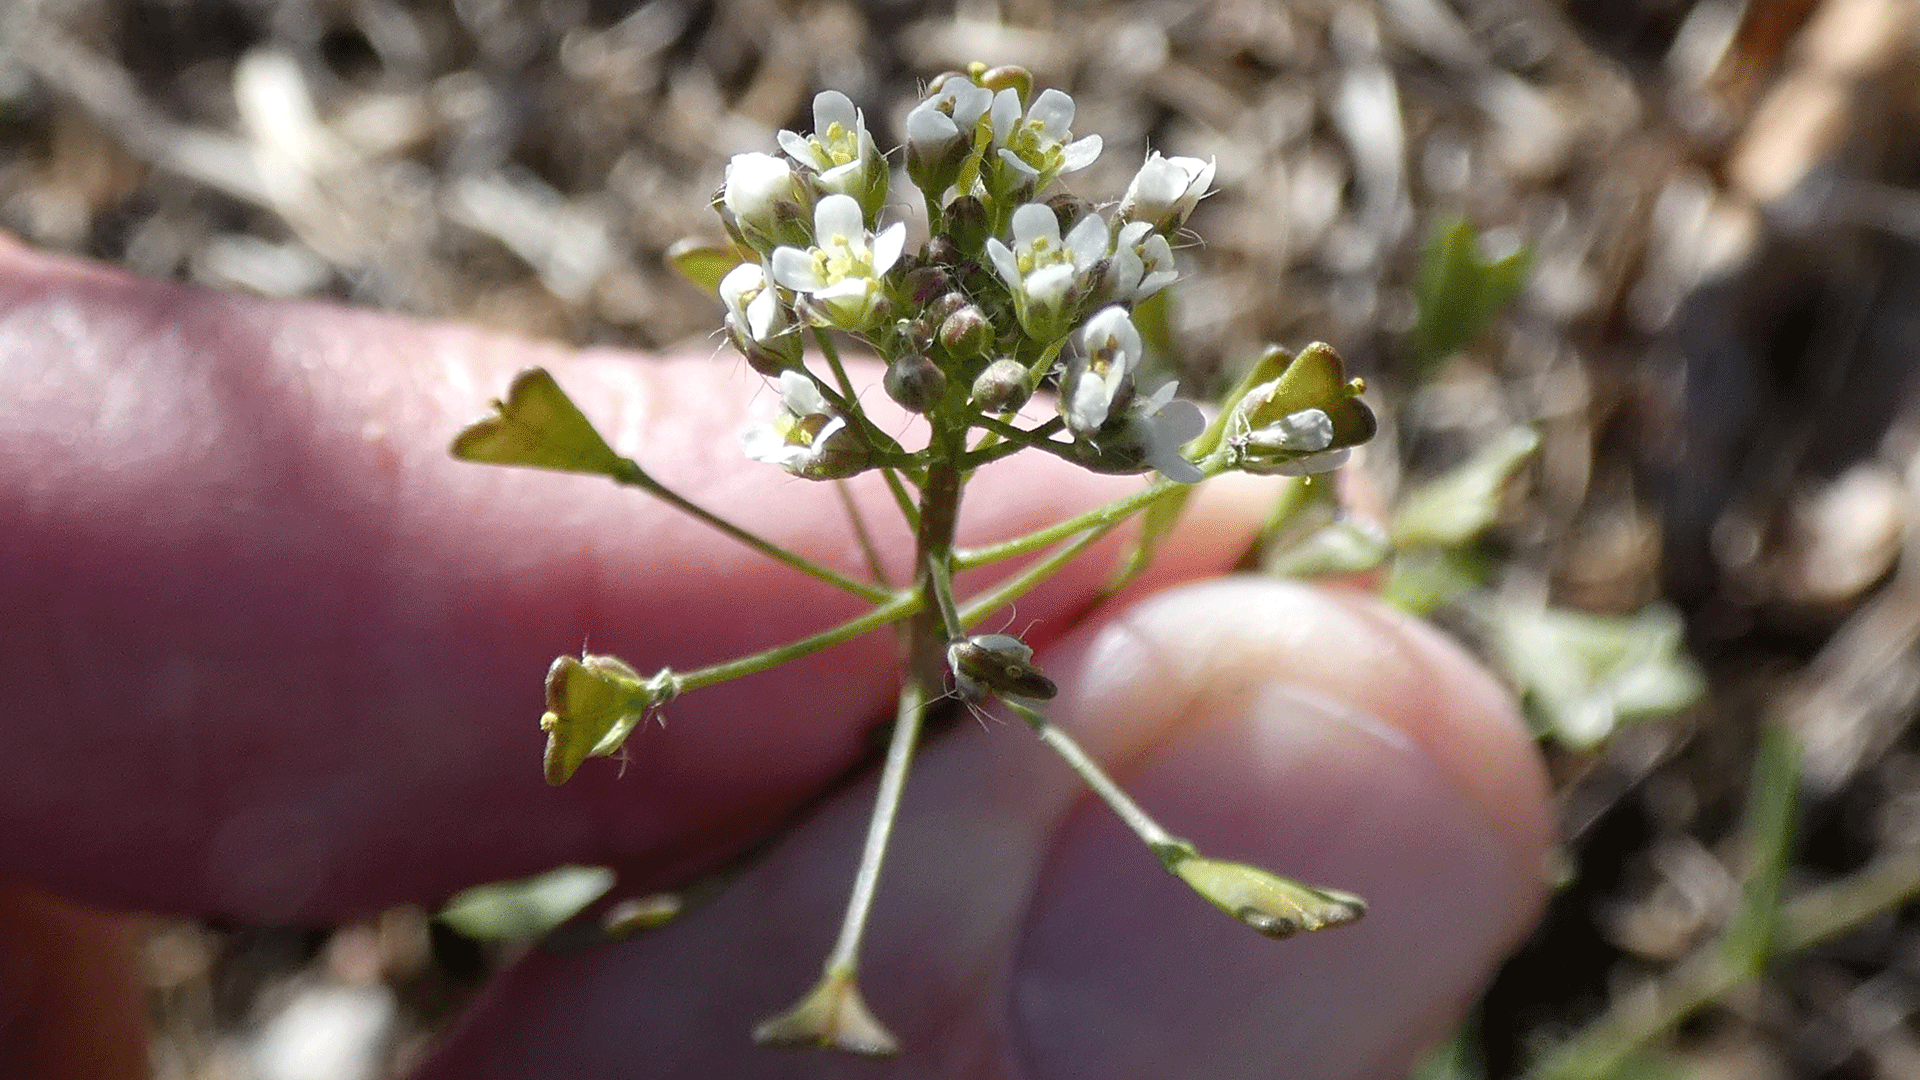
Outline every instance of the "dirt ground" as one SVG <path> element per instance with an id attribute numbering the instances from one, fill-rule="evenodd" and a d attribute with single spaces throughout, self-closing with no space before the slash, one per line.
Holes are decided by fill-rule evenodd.
<path id="1" fill-rule="evenodd" d="M 730 154 L 771 148 L 775 128 L 805 128 L 814 92 L 835 87 L 865 107 L 881 146 L 891 146 L 923 80 L 976 59 L 1024 65 L 1080 102 L 1077 130 L 1101 132 L 1109 151 L 1069 188 L 1118 193 L 1147 147 L 1218 160 L 1218 193 L 1197 210 L 1175 315 L 1181 373 L 1194 390 L 1215 388 L 1267 342 L 1334 341 L 1375 388 L 1387 425 L 1368 463 L 1387 490 L 1446 468 L 1518 423 L 1543 439 L 1480 549 L 1493 594 L 1622 616 L 1663 598 L 1677 607 L 1709 689 L 1698 705 L 1585 752 L 1547 746 L 1561 801 L 1568 882 L 1536 936 L 1491 986 L 1457 1061 L 1435 1061 L 1432 1076 L 1508 1076 L 1568 1066 L 1547 1051 L 1582 1030 L 1648 1051 L 1623 1065 L 1632 1075 L 1920 1077 L 1920 935 L 1908 897 L 1920 888 L 1920 741 L 1907 728 L 1920 696 L 1920 590 L 1910 552 L 1920 442 L 1920 6 L 1909 0 L 1234 0 L 1216 3 L 831 0 L 8 0 L 0 14 L 0 229 L 145 274 L 276 296 L 326 297 L 574 342 L 712 352 L 717 306 L 664 267 L 663 252 L 681 237 L 721 238 L 708 204 Z M 296 1009 L 367 1028 L 375 1057 L 340 1065 L 340 1080 L 401 1074 L 494 958 L 411 910 L 345 928 L 158 925 L 149 946 L 158 1078 L 248 1078 Z M 1422 243 L 1451 214 L 1534 254 L 1527 290 L 1473 346 L 1435 371 L 1414 372 L 1403 348 Z M 1757 865 L 1749 784 L 1763 730 L 1787 731 L 1804 747 L 1778 951 L 1751 980 L 1701 976 Z M 1838 916 L 1835 884 L 1881 890 Z"/>

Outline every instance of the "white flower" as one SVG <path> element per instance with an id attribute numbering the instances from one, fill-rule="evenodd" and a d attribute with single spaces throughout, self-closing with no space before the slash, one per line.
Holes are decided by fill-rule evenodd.
<path id="1" fill-rule="evenodd" d="M 785 239 L 795 238 L 796 227 L 802 224 L 805 216 L 793 170 L 785 160 L 762 152 L 735 155 L 728 163 L 721 203 L 748 244 L 756 250 L 769 251 Z"/>
<path id="2" fill-rule="evenodd" d="M 768 373 L 799 361 L 802 345 L 792 332 L 791 320 L 759 263 L 747 262 L 736 267 L 719 282 L 718 293 L 726 309 L 725 326 L 730 340 L 758 371 Z"/>
<path id="3" fill-rule="evenodd" d="M 823 197 L 815 208 L 813 248 L 782 246 L 771 255 L 771 276 L 777 284 L 808 296 L 813 317 L 825 324 L 853 332 L 866 328 L 881 314 L 886 301 L 881 279 L 904 252 L 906 224 L 899 221 L 876 235 L 867 231 L 860 206 L 851 196 L 836 194 Z"/>
<path id="4" fill-rule="evenodd" d="M 779 465 L 796 475 L 811 479 L 835 479 L 853 475 L 866 468 L 870 450 L 844 417 L 831 407 L 809 376 L 797 370 L 786 370 L 779 375 L 783 412 L 770 423 L 753 425 L 741 433 L 742 448 L 750 459 Z"/>
<path id="5" fill-rule="evenodd" d="M 1117 302 L 1134 303 L 1147 299 L 1178 278 L 1178 272 L 1171 248 L 1164 236 L 1154 232 L 1147 222 L 1133 221 L 1123 225 L 1115 241 L 1107 295 Z"/>
<path id="6" fill-rule="evenodd" d="M 1203 477 L 1201 470 L 1180 453 L 1180 447 L 1198 437 L 1206 428 L 1206 421 L 1198 406 L 1191 401 L 1175 398 L 1176 384 L 1170 381 L 1144 399 L 1137 399 L 1129 413 L 1124 439 L 1150 465 L 1168 479 L 1180 483 L 1198 483 Z"/>
<path id="7" fill-rule="evenodd" d="M 1145 350 L 1142 337 L 1123 307 L 1115 306 L 1104 308 L 1088 319 L 1078 335 L 1078 352 L 1063 377 L 1061 407 L 1071 431 L 1079 438 L 1089 439 L 1107 423 L 1116 401 L 1123 397 L 1132 371 L 1137 367 Z"/>
<path id="8" fill-rule="evenodd" d="M 937 198 L 953 185 L 973 145 L 973 130 L 992 103 L 994 94 L 963 75 L 954 74 L 947 77 L 930 95 L 911 110 L 906 119 L 906 166 L 909 177 L 930 197 Z"/>
<path id="9" fill-rule="evenodd" d="M 1069 304 L 1087 274 L 1108 252 L 1107 226 L 1097 215 L 1089 214 L 1076 223 L 1063 242 L 1054 210 L 1044 204 L 1028 203 L 1015 209 L 1011 222 L 1013 247 L 992 236 L 985 241 L 985 250 L 999 276 L 1008 284 L 1021 325 L 1031 336 L 1048 342 L 1064 334 Z"/>
<path id="10" fill-rule="evenodd" d="M 996 93 L 990 111 L 994 145 L 1002 162 L 1032 181 L 1036 192 L 1059 175 L 1083 169 L 1097 159 L 1103 145 L 1097 134 L 1069 143 L 1076 107 L 1072 97 L 1056 89 L 1046 89 L 1038 95 L 1022 117 L 1018 92 L 1008 87 Z"/>
<path id="11" fill-rule="evenodd" d="M 818 189 L 825 193 L 850 195 L 860 203 L 869 220 L 876 219 L 886 198 L 887 167 L 864 123 L 863 113 L 840 91 L 828 90 L 817 95 L 814 100 L 815 133 L 807 137 L 783 128 L 776 137 L 782 149 L 798 163 L 816 171 Z"/>
<path id="12" fill-rule="evenodd" d="M 1167 158 L 1156 151 L 1150 152 L 1144 164 L 1130 183 L 1116 216 L 1118 220 L 1146 222 L 1155 233 L 1168 233 L 1182 225 L 1210 186 L 1216 171 L 1215 161 L 1186 157 Z"/>

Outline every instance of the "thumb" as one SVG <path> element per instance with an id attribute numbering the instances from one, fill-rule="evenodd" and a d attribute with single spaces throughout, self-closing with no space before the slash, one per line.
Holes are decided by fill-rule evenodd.
<path id="1" fill-rule="evenodd" d="M 1390 1077 L 1454 1023 L 1479 983 L 1537 915 L 1550 828 L 1544 777 L 1522 726 L 1489 678 L 1431 630 L 1361 597 L 1267 581 L 1229 579 L 1163 592 L 1078 633 L 1041 658 L 1062 688 L 1051 712 L 1164 824 L 1211 855 L 1255 863 L 1308 882 L 1362 893 L 1371 910 L 1356 926 L 1281 942 L 1265 940 L 1185 890 L 1017 724 L 966 722 L 921 755 L 883 879 L 860 978 L 867 1001 L 906 1047 L 889 1074 L 982 1077 Z M 498 982 L 428 1067 L 427 1076 L 765 1076 L 875 1074 L 873 1065 L 755 1048 L 746 1033 L 810 987 L 839 920 L 872 785 L 847 792 L 715 902 L 658 933 L 580 955 L 535 954 Z"/>

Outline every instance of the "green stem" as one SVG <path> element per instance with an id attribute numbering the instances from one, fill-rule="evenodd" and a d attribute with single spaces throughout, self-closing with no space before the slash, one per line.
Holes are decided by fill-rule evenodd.
<path id="1" fill-rule="evenodd" d="M 954 552 L 953 565 L 956 570 L 970 569 L 1032 552 L 1090 528 L 1110 528 L 1157 501 L 1178 492 L 1183 486 L 1161 479 L 1157 479 L 1140 491 L 1056 524 L 1008 541 L 980 548 L 958 549 Z M 1225 465 L 1208 462 L 1201 465 L 1206 479 L 1225 470 Z"/>
<path id="2" fill-rule="evenodd" d="M 897 818 L 906 777 L 928 704 L 944 690 L 946 635 L 939 577 L 950 559 L 963 479 L 948 459 L 938 458 L 929 466 L 916 545 L 919 570 L 915 598 L 921 603 L 913 621 L 907 672 L 854 885 L 838 938 L 825 963 L 827 972 L 857 970 L 859 954 L 893 823 Z"/>
<path id="3" fill-rule="evenodd" d="M 914 590 L 888 594 L 887 601 L 866 614 L 810 636 L 748 656 L 675 675 L 677 693 L 683 693 L 768 669 L 853 638 L 921 611 L 925 600 L 921 591 Z"/>
<path id="4" fill-rule="evenodd" d="M 972 599 L 960 610 L 959 617 L 963 629 L 974 625 L 991 613 L 1024 595 L 1104 536 L 1117 522 L 1089 530 L 1069 543 L 1063 545 L 1010 578 L 1005 579 L 986 592 Z"/>
<path id="5" fill-rule="evenodd" d="M 890 837 L 904 790 L 904 785 L 925 711 L 926 697 L 918 679 L 909 679 L 903 687 L 862 852 L 838 937 L 824 964 L 826 971 L 857 972 L 860 949 Z"/>
<path id="6" fill-rule="evenodd" d="M 1015 701 L 1002 699 L 1003 703 L 1029 724 L 1043 743 L 1055 752 L 1136 834 L 1156 855 L 1164 858 L 1164 853 L 1176 850 L 1191 855 L 1191 848 L 1163 828 L 1101 769 L 1068 734 L 1035 709 Z"/>
<path id="7" fill-rule="evenodd" d="M 878 585 L 890 588 L 887 574 L 876 545 L 849 487 L 845 480 L 836 480 L 834 484 L 850 526 L 866 560 L 869 572 Z"/>
<path id="8" fill-rule="evenodd" d="M 836 346 L 824 328 L 814 328 L 816 343 L 833 374 L 843 399 L 843 409 L 876 450 L 885 449 L 888 457 L 895 453 L 906 455 L 898 442 L 877 427 L 857 404 L 857 393 Z M 880 470 L 910 526 L 917 529 L 917 509 L 896 468 L 882 464 Z"/>
<path id="9" fill-rule="evenodd" d="M 631 459 L 621 458 L 621 472 L 613 477 L 617 482 L 638 488 L 772 559 L 816 579 L 869 602 L 884 603 L 894 598 L 894 592 L 883 587 L 854 580 L 762 538 L 696 504 L 661 484 Z"/>

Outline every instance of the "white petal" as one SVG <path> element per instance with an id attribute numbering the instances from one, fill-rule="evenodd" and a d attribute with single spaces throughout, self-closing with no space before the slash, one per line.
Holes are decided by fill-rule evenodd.
<path id="1" fill-rule="evenodd" d="M 1038 95 L 1027 113 L 1027 121 L 1038 124 L 1041 132 L 1050 143 L 1062 142 L 1070 133 L 1076 109 L 1075 103 L 1069 94 L 1054 88 L 1048 88 Z"/>
<path id="2" fill-rule="evenodd" d="M 790 468 L 804 456 L 804 449 L 787 443 L 783 434 L 770 424 L 754 424 L 741 432 L 740 441 L 745 455 L 752 460 L 775 464 Z"/>
<path id="3" fill-rule="evenodd" d="M 997 151 L 999 159 L 1014 170 L 1028 177 L 1038 177 L 1039 171 L 1027 163 L 1011 150 L 1006 148 L 1002 148 Z"/>
<path id="4" fill-rule="evenodd" d="M 858 131 L 862 126 L 859 112 L 845 94 L 836 90 L 825 90 L 816 95 L 813 101 L 815 124 L 814 132 L 817 137 L 825 138 L 833 123 L 838 122 L 849 134 Z"/>
<path id="5" fill-rule="evenodd" d="M 769 341 L 780 327 L 781 308 L 774 290 L 770 288 L 764 288 L 745 307 L 745 327 L 752 339 L 763 343 Z"/>
<path id="6" fill-rule="evenodd" d="M 1051 207 L 1040 203 L 1027 203 L 1017 207 L 1012 216 L 1011 225 L 1015 249 L 1024 251 L 1032 247 L 1035 240 L 1045 238 L 1054 246 L 1058 246 L 1061 240 L 1058 219 Z"/>
<path id="7" fill-rule="evenodd" d="M 1206 428 L 1205 416 L 1195 402 L 1184 399 L 1176 399 L 1163 406 L 1156 414 L 1159 424 L 1176 446 L 1184 444 L 1200 436 Z"/>
<path id="8" fill-rule="evenodd" d="M 1111 405 L 1113 395 L 1104 380 L 1093 375 L 1080 360 L 1080 377 L 1075 381 L 1072 394 L 1067 404 L 1067 415 L 1070 429 L 1079 434 L 1090 434 L 1097 431 L 1106 421 Z"/>
<path id="9" fill-rule="evenodd" d="M 1109 239 L 1107 222 L 1096 214 L 1089 214 L 1079 220 L 1069 232 L 1065 240 L 1065 245 L 1076 268 L 1083 271 L 1091 267 L 1109 253 Z"/>
<path id="10" fill-rule="evenodd" d="M 885 274 L 898 260 L 903 253 L 906 240 L 906 222 L 896 222 L 873 237 L 871 258 L 873 275 L 877 276 Z"/>
<path id="11" fill-rule="evenodd" d="M 845 164 L 829 168 L 819 174 L 818 182 L 821 189 L 830 193 L 851 195 L 862 186 L 865 178 L 866 163 L 857 159 Z"/>
<path id="12" fill-rule="evenodd" d="M 1067 294 L 1078 278 L 1078 274 L 1070 263 L 1056 262 L 1035 269 L 1026 276 L 1021 285 L 1030 302 L 1048 309 L 1055 309 L 1064 303 Z"/>
<path id="13" fill-rule="evenodd" d="M 1062 173 L 1074 172 L 1091 165 L 1099 156 L 1103 148 L 1103 142 L 1100 135 L 1092 134 L 1066 145 L 1062 151 L 1062 163 L 1060 169 Z"/>
<path id="14" fill-rule="evenodd" d="M 996 271 L 1010 289 L 1019 289 L 1021 282 L 1016 256 L 999 238 L 990 237 L 985 240 L 984 249 Z"/>
<path id="15" fill-rule="evenodd" d="M 728 272 L 721 280 L 718 286 L 718 295 L 731 314 L 738 314 L 744 306 L 742 298 L 748 291 L 764 288 L 766 281 L 762 267 L 756 262 L 743 262 Z"/>
<path id="16" fill-rule="evenodd" d="M 818 153 L 813 144 L 804 136 L 789 130 L 782 129 L 776 133 L 776 140 L 782 149 L 797 162 L 818 169 L 823 167 L 822 155 Z"/>
<path id="17" fill-rule="evenodd" d="M 818 277 L 814 261 L 810 253 L 790 246 L 783 246 L 775 249 L 771 256 L 770 267 L 773 280 L 781 286 L 799 292 L 810 292 L 822 287 L 825 283 Z"/>
<path id="18" fill-rule="evenodd" d="M 796 416 L 824 415 L 830 411 L 828 404 L 813 381 L 807 376 L 797 371 L 788 370 L 782 372 L 779 381 L 783 404 L 789 412 Z"/>
<path id="19" fill-rule="evenodd" d="M 820 199 L 815 210 L 815 245 L 824 247 L 830 238 L 840 238 L 863 248 L 865 240 L 864 218 L 859 204 L 853 197 L 843 194 L 831 194 Z"/>
<path id="20" fill-rule="evenodd" d="M 727 166 L 722 202 L 739 220 L 752 222 L 771 221 L 776 200 L 793 198 L 793 177 L 791 168 L 785 161 L 763 152 L 734 155 Z"/>
<path id="21" fill-rule="evenodd" d="M 939 146 L 960 138 L 960 129 L 953 119 L 935 107 L 937 101 L 929 100 L 911 110 L 906 119 L 906 138 L 909 145 L 920 146 Z"/>
<path id="22" fill-rule="evenodd" d="M 1020 121 L 1020 105 L 1018 93 L 1010 87 L 999 91 L 995 94 L 990 108 L 990 112 L 993 140 L 996 145 L 1004 146 L 1014 127 Z"/>

